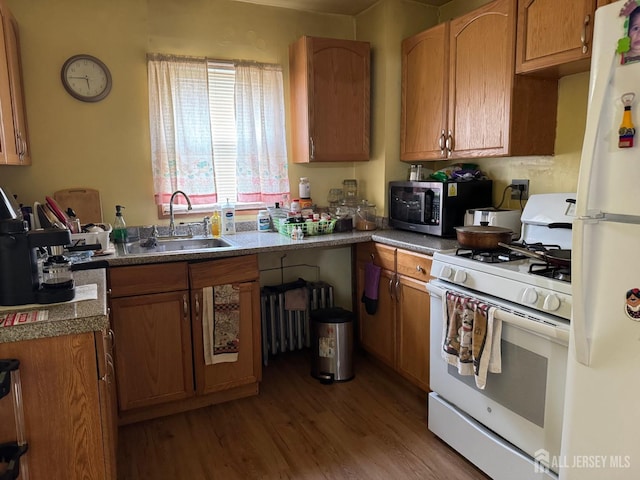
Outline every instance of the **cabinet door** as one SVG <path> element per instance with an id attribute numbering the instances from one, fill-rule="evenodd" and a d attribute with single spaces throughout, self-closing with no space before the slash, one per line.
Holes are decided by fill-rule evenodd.
<path id="1" fill-rule="evenodd" d="M 399 275 L 399 290 L 397 318 L 398 327 L 397 368 L 398 372 L 414 384 L 425 391 L 429 391 L 429 355 L 430 301 L 425 282 L 418 281 L 403 275 Z"/>
<path id="2" fill-rule="evenodd" d="M 364 161 L 369 159 L 370 128 L 370 44 L 366 42 L 325 38 L 303 37 L 290 46 L 290 78 L 292 119 L 293 163 L 322 162 Z"/>
<path id="3" fill-rule="evenodd" d="M 16 358 L 20 360 L 20 371 L 26 436 L 29 448 L 26 454 L 31 479 L 100 480 L 106 479 L 105 468 L 105 452 L 102 434 L 95 338 L 93 332 L 38 339 L 18 342 L 0 343 L 0 358 Z M 12 407 L 0 410 L 0 441 L 16 441 Z M 1 400 L 3 406 L 12 404 L 11 397 L 7 396 Z"/>
<path id="4" fill-rule="evenodd" d="M 6 134 L 5 138 L 7 153 L 6 160 L 8 164 L 21 165 L 30 165 L 31 161 L 28 138 L 23 88 L 18 29 L 17 22 L 4 3 L 0 3 L 0 14 L 2 18 L 2 24 L 4 31 L 4 44 L 6 57 L 11 115 L 2 119 Z"/>
<path id="5" fill-rule="evenodd" d="M 395 314 L 396 302 L 393 296 L 396 278 L 393 271 L 382 269 L 380 277 L 377 311 L 372 315 L 368 314 L 364 308 L 364 304 L 360 303 L 358 310 L 358 316 L 359 338 L 361 346 L 368 352 L 389 366 L 395 369 L 395 345 L 396 341 L 395 330 Z M 358 300 L 361 298 L 365 283 L 365 263 L 358 263 L 357 270 Z"/>
<path id="6" fill-rule="evenodd" d="M 260 378 L 260 347 L 259 343 L 260 335 L 260 288 L 258 282 L 249 282 L 234 285 L 238 290 L 239 297 L 238 312 L 239 332 L 238 336 L 239 346 L 237 360 L 209 365 L 205 364 L 202 315 L 203 289 L 192 292 L 192 303 L 198 306 L 194 309 L 193 324 L 194 369 L 195 373 L 197 394 L 206 394 L 228 389 L 247 384 L 259 382 Z"/>
<path id="7" fill-rule="evenodd" d="M 518 28 L 516 72 L 523 73 L 548 70 L 565 74 L 588 70 L 591 53 L 593 25 L 596 0 L 567 0 L 560 2 L 556 0 L 518 0 Z M 554 71 L 551 67 L 558 67 Z"/>
<path id="8" fill-rule="evenodd" d="M 446 22 L 402 41 L 402 92 L 401 115 L 401 159 L 406 161 L 443 159 L 446 155 L 445 145 L 447 122 L 447 107 L 449 23 Z"/>
<path id="9" fill-rule="evenodd" d="M 509 153 L 511 102 L 514 72 L 515 24 L 515 0 L 497 0 L 451 21 L 450 39 L 449 122 L 453 135 L 451 158 L 463 158 L 505 155 Z"/>
<path id="10" fill-rule="evenodd" d="M 132 409 L 182 399 L 192 396 L 194 392 L 192 365 L 191 333 L 188 290 L 111 299 L 112 317 L 114 330 L 117 337 L 116 352 L 117 387 L 120 411 Z"/>
<path id="11" fill-rule="evenodd" d="M 102 421 L 102 430 L 105 454 L 105 462 L 106 478 L 112 480 L 117 480 L 117 468 L 116 464 L 117 454 L 117 437 L 118 433 L 117 412 L 117 402 L 115 370 L 115 366 L 113 356 L 113 350 L 114 334 L 112 330 L 102 332 L 96 332 L 95 337 L 99 382 L 100 409 Z"/>
<path id="12" fill-rule="evenodd" d="M 204 394 L 225 390 L 242 385 L 259 382 L 261 378 L 261 345 L 259 269 L 256 254 L 192 264 L 189 268 L 189 273 L 192 290 L 192 304 L 193 316 L 192 325 L 194 350 L 193 354 L 197 393 Z M 238 300 L 239 344 L 238 356 L 236 361 L 206 365 L 204 353 L 203 324 L 203 288 L 220 286 L 221 285 L 233 285 L 237 290 L 239 296 Z"/>

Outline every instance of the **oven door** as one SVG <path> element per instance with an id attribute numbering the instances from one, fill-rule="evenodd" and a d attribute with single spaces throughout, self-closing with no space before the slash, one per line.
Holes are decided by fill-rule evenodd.
<path id="1" fill-rule="evenodd" d="M 501 437 L 531 457 L 524 473 L 534 473 L 533 459 L 558 457 L 560 453 L 562 418 L 569 332 L 568 325 L 563 325 L 563 321 L 545 322 L 545 316 L 537 312 L 437 280 L 432 280 L 427 287 L 431 294 L 430 341 L 430 388 L 461 414 L 471 417 L 471 423 L 477 422 L 490 435 Z M 474 376 L 461 376 L 455 367 L 448 364 L 441 356 L 443 337 L 443 300 L 446 296 L 446 291 L 453 291 L 488 303 L 497 307 L 495 318 L 502 320 L 502 373 L 488 373 L 485 390 L 477 389 Z M 428 427 L 433 430 L 431 417 Z M 489 449 L 486 454 L 493 455 Z M 510 478 L 528 478 L 514 476 Z"/>

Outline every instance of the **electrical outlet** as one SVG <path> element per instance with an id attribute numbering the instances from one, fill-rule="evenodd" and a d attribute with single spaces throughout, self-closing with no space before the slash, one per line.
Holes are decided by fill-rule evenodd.
<path id="1" fill-rule="evenodd" d="M 529 192 L 529 179 L 515 179 L 510 183 L 514 186 L 511 189 L 511 199 L 519 200 L 521 197 L 523 200 L 528 198 Z M 520 195 L 522 191 L 522 197 Z"/>

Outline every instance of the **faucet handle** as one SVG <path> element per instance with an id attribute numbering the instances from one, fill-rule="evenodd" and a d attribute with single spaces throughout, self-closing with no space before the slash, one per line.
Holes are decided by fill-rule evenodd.
<path id="1" fill-rule="evenodd" d="M 209 236 L 211 233 L 211 219 L 209 216 L 205 216 L 203 220 L 203 228 L 204 232 L 203 232 L 205 236 Z"/>
<path id="2" fill-rule="evenodd" d="M 152 232 L 151 236 L 153 237 L 157 237 L 159 236 L 158 227 L 155 223 L 152 227 Z"/>

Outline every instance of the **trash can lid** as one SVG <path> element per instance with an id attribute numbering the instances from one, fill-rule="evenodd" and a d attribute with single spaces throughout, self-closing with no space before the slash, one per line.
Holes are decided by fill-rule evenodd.
<path id="1" fill-rule="evenodd" d="M 349 311 L 340 307 L 332 307 L 328 308 L 313 310 L 309 313 L 312 321 L 326 323 L 345 323 L 353 321 L 353 314 Z"/>

